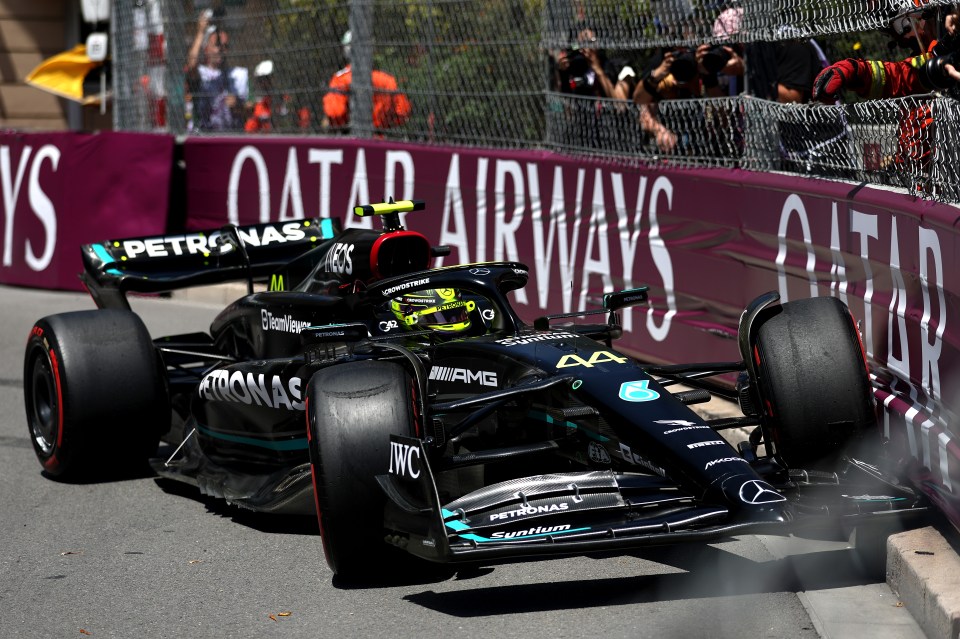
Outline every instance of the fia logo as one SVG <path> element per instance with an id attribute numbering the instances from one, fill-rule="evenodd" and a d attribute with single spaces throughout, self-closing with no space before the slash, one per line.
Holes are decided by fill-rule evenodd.
<path id="1" fill-rule="evenodd" d="M 660 396 L 658 392 L 648 388 L 649 380 L 636 380 L 638 381 L 624 382 L 621 386 L 619 392 L 619 398 L 625 401 L 632 402 L 644 402 L 656 400 Z"/>
<path id="2" fill-rule="evenodd" d="M 415 480 L 421 475 L 420 464 L 421 449 L 417 446 L 390 441 L 391 443 L 389 466 L 388 473 Z"/>

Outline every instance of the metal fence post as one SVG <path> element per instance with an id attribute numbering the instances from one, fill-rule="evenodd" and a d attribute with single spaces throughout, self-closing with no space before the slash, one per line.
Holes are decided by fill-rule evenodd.
<path id="1" fill-rule="evenodd" d="M 351 64 L 352 76 L 350 98 L 350 134 L 360 138 L 369 138 L 373 136 L 372 112 L 373 96 L 372 78 L 373 62 L 373 3 L 369 0 L 350 0 L 349 25 L 352 36 L 351 47 Z"/>

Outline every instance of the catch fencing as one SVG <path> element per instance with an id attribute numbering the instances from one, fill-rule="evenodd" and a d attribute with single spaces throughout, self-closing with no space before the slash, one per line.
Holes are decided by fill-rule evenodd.
<path id="1" fill-rule="evenodd" d="M 780 104 L 752 96 L 750 90 L 732 97 L 660 102 L 657 115 L 676 135 L 676 145 L 664 149 L 638 125 L 642 107 L 632 102 L 579 96 L 556 91 L 550 81 L 551 55 L 578 46 L 577 34 L 585 25 L 595 32 L 597 47 L 629 61 L 639 74 L 656 47 L 817 38 L 833 61 L 846 56 L 893 57 L 878 30 L 904 11 L 915 7 L 914 0 L 593 0 L 194 0 L 142 0 L 115 4 L 112 24 L 114 117 L 116 130 L 165 132 L 183 136 L 240 135 L 257 99 L 267 92 L 274 94 L 272 134 L 376 138 L 426 144 L 554 150 L 636 165 L 717 166 L 792 173 L 894 186 L 929 199 L 960 203 L 960 170 L 957 161 L 957 102 L 936 94 L 834 105 Z M 230 80 L 241 97 L 236 107 L 239 123 L 232 130 L 208 131 L 198 128 L 186 72 L 190 47 L 197 35 L 198 15 L 208 9 L 212 14 L 210 26 L 223 36 L 225 67 L 233 69 Z M 349 30 L 351 63 L 362 79 L 366 68 L 391 73 L 413 108 L 401 125 L 377 129 L 369 104 L 371 83 L 357 79 L 350 103 L 355 107 L 348 126 L 329 120 L 323 111 L 330 78 L 346 64 L 344 35 Z M 260 74 L 270 60 L 269 88 Z M 936 9 L 952 3 L 932 0 L 925 5 Z"/>

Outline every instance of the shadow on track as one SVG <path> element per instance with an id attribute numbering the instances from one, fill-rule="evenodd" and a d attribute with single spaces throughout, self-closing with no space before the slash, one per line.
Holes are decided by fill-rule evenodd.
<path id="1" fill-rule="evenodd" d="M 635 604 L 663 601 L 721 597 L 767 593 L 818 590 L 876 583 L 876 578 L 864 574 L 853 551 L 848 549 L 808 553 L 769 561 L 757 562 L 710 546 L 704 545 L 652 549 L 622 557 L 656 562 L 680 568 L 689 572 L 589 580 L 552 581 L 529 585 L 501 586 L 441 593 L 430 591 L 409 595 L 404 599 L 429 609 L 458 617 L 474 617 Z M 469 573 L 461 571 L 459 579 L 469 578 Z"/>

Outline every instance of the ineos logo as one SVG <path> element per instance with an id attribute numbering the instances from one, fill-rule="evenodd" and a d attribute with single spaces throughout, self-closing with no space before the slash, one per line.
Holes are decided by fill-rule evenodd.
<path id="1" fill-rule="evenodd" d="M 745 503 L 754 505 L 775 503 L 786 501 L 786 497 L 775 491 L 772 486 L 761 481 L 755 480 L 750 480 L 741 485 L 739 492 L 740 499 Z"/>
<path id="2" fill-rule="evenodd" d="M 420 448 L 412 445 L 404 444 L 395 442 L 391 442 L 390 462 L 388 472 L 394 474 L 412 479 L 416 479 L 421 475 L 420 464 Z M 416 464 L 414 464 L 414 458 L 416 458 Z"/>
<path id="3" fill-rule="evenodd" d="M 340 243 L 335 243 L 333 247 L 327 255 L 327 270 L 332 273 L 351 274 L 353 273 L 352 253 L 356 247 L 352 244 Z"/>

